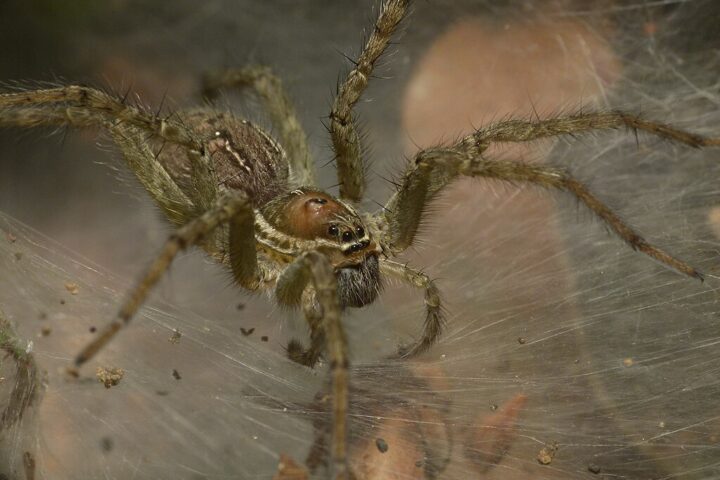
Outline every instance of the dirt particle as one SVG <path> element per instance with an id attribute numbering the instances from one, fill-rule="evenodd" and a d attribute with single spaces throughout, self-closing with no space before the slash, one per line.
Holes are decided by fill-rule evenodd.
<path id="1" fill-rule="evenodd" d="M 179 370 L 173 369 L 172 371 L 172 375 L 176 380 L 180 380 L 182 378 L 178 371 Z"/>
<path id="2" fill-rule="evenodd" d="M 51 327 L 45 326 L 41 328 L 41 336 L 46 337 L 50 335 L 52 331 Z"/>
<path id="3" fill-rule="evenodd" d="M 241 311 L 245 309 L 245 305 L 244 303 L 240 303 L 236 306 L 237 310 Z"/>
<path id="4" fill-rule="evenodd" d="M 633 359 L 628 357 L 628 358 L 623 359 L 623 364 L 625 367 L 629 367 L 633 366 L 634 362 L 634 360 Z"/>
<path id="5" fill-rule="evenodd" d="M 252 328 L 246 329 L 242 327 L 240 327 L 240 330 L 243 336 L 248 336 L 252 334 L 255 330 L 255 328 Z"/>
<path id="6" fill-rule="evenodd" d="M 388 443 L 382 438 L 377 438 L 375 443 L 377 448 L 380 453 L 385 453 L 388 451 L 389 447 Z"/>
<path id="7" fill-rule="evenodd" d="M 14 253 L 14 258 L 15 256 L 16 261 L 20 261 L 22 259 L 23 255 L 23 253 L 18 251 Z"/>
<path id="8" fill-rule="evenodd" d="M 95 333 L 97 330 L 98 329 L 94 326 L 90 326 L 92 327 L 89 327 L 89 332 L 91 333 Z"/>
<path id="9" fill-rule="evenodd" d="M 517 340 L 519 344 L 523 345 L 526 344 L 526 339 L 523 337 L 519 337 Z"/>
<path id="10" fill-rule="evenodd" d="M 79 292 L 79 287 L 77 283 L 71 282 L 66 282 L 64 285 L 66 290 L 72 295 L 77 295 Z"/>
<path id="11" fill-rule="evenodd" d="M 261 336 L 261 341 L 264 342 L 268 342 L 269 340 L 268 336 Z"/>
<path id="12" fill-rule="evenodd" d="M 112 438 L 108 437 L 103 437 L 100 442 L 100 445 L 103 452 L 107 453 L 113 450 L 114 444 Z"/>
<path id="13" fill-rule="evenodd" d="M 172 330 L 174 331 L 168 339 L 169 342 L 173 344 L 178 344 L 182 336 L 181 332 L 176 328 Z"/>
<path id="14" fill-rule="evenodd" d="M 6 236 L 7 240 L 11 243 L 15 243 L 17 239 L 17 237 L 11 233 L 9 232 L 7 232 Z"/>
<path id="15" fill-rule="evenodd" d="M 547 445 L 540 450 L 537 455 L 536 458 L 539 463 L 543 465 L 549 465 L 553 461 L 558 449 L 558 445 L 555 441 L 551 444 Z"/>
<path id="16" fill-rule="evenodd" d="M 98 367 L 96 371 L 96 377 L 100 383 L 103 383 L 106 388 L 110 388 L 119 384 L 125 373 L 123 369 L 114 367 L 108 368 L 102 367 Z"/>
<path id="17" fill-rule="evenodd" d="M 591 462 L 588 466 L 588 471 L 594 474 L 598 474 L 601 472 L 601 468 L 599 465 L 592 463 Z"/>

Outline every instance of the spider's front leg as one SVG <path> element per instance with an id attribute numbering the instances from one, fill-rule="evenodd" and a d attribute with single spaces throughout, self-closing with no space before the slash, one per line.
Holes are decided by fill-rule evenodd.
<path id="1" fill-rule="evenodd" d="M 360 138 L 352 112 L 355 105 L 366 88 L 376 62 L 386 49 L 395 31 L 407 12 L 409 0 L 384 0 L 380 8 L 380 14 L 360 56 L 342 84 L 338 88 L 338 93 L 334 101 L 330 115 L 330 123 L 329 128 L 336 157 L 338 178 L 340 186 L 340 197 L 353 201 L 361 201 L 365 188 L 365 175 Z"/>
<path id="2" fill-rule="evenodd" d="M 217 202 L 215 207 L 177 230 L 166 242 L 160 253 L 135 288 L 130 291 L 127 299 L 120 308 L 117 318 L 105 327 L 96 338 L 79 353 L 75 360 L 76 369 L 84 364 L 92 358 L 125 326 L 130 322 L 153 288 L 168 269 L 171 263 L 179 252 L 191 246 L 202 244 L 218 227 L 230 223 L 230 260 L 236 280 L 243 286 L 249 289 L 257 289 L 263 275 L 258 267 L 255 250 L 254 236 L 250 245 L 247 236 L 252 236 L 254 221 L 251 204 L 243 194 L 237 192 L 233 195 L 224 195 Z M 73 374 L 77 375 L 76 370 L 71 370 Z"/>
<path id="3" fill-rule="evenodd" d="M 490 125 L 466 137 L 456 144 L 448 147 L 423 150 L 415 156 L 396 194 L 390 199 L 385 209 L 386 234 L 384 240 L 393 253 L 400 253 L 412 244 L 428 204 L 452 181 L 460 176 L 492 178 L 513 183 L 528 183 L 547 188 L 562 190 L 573 195 L 596 215 L 619 237 L 633 248 L 686 275 L 702 280 L 702 275 L 694 268 L 651 244 L 627 224 L 609 207 L 599 199 L 581 182 L 562 169 L 546 166 L 507 161 L 486 160 L 482 155 L 491 144 L 499 142 L 522 142 L 555 136 L 589 132 L 604 129 L 615 129 L 623 126 L 644 131 L 674 141 L 695 147 L 720 145 L 720 139 L 706 137 L 681 130 L 671 126 L 644 120 L 636 116 L 619 112 L 603 113 L 585 113 L 545 120 L 531 121 L 513 120 Z"/>
<path id="4" fill-rule="evenodd" d="M 304 313 L 310 325 L 313 344 L 325 341 L 325 347 L 328 354 L 332 379 L 332 430 L 330 478 L 334 480 L 349 480 L 351 476 L 347 461 L 347 437 L 348 387 L 348 373 L 349 363 L 347 351 L 347 340 L 340 320 L 341 310 L 337 289 L 337 282 L 334 270 L 328 258 L 319 252 L 311 251 L 298 256 L 293 263 L 288 266 L 278 280 L 276 291 L 277 300 L 282 304 L 293 306 L 302 301 Z M 317 306 L 303 294 L 311 281 L 314 289 Z M 314 311 L 319 307 L 319 312 Z"/>

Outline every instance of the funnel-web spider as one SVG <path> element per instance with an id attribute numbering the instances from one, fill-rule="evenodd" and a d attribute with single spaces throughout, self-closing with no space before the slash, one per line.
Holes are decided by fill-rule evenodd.
<path id="1" fill-rule="evenodd" d="M 313 169 L 306 138 L 292 106 L 279 81 L 267 68 L 256 66 L 221 72 L 205 77 L 205 94 L 209 98 L 223 88 L 252 88 L 260 96 L 279 134 L 277 140 L 247 121 L 207 107 L 162 117 L 112 94 L 80 85 L 0 94 L 0 127 L 64 126 L 104 127 L 122 151 L 129 167 L 176 229 L 120 309 L 118 315 L 75 359 L 77 368 L 88 361 L 131 319 L 180 251 L 195 245 L 230 269 L 238 285 L 250 291 L 271 290 L 279 304 L 302 308 L 310 329 L 310 345 L 292 342 L 287 351 L 293 359 L 312 368 L 324 352 L 330 364 L 333 423 L 329 462 L 332 479 L 350 478 L 347 457 L 348 360 L 346 339 L 340 320 L 343 309 L 371 304 L 381 291 L 383 276 L 394 277 L 423 291 L 426 311 L 422 337 L 398 353 L 407 358 L 426 351 L 440 336 L 444 323 L 440 295 L 433 281 L 424 274 L 392 259 L 412 245 L 428 205 L 446 186 L 461 176 L 480 177 L 565 191 L 582 203 L 631 247 L 687 276 L 703 279 L 699 271 L 646 241 L 579 181 L 560 168 L 496 160 L 483 156 L 492 143 L 518 142 L 620 128 L 644 132 L 693 147 L 719 146 L 719 138 L 708 138 L 620 111 L 587 112 L 534 121 L 510 120 L 489 124 L 451 145 L 421 150 L 411 161 L 395 193 L 377 214 L 360 213 L 355 207 L 365 192 L 364 161 L 353 109 L 368 84 L 375 63 L 383 53 L 408 9 L 409 0 L 385 0 L 363 51 L 339 87 L 329 118 L 329 130 L 336 159 L 340 196 L 335 197 L 315 187 Z"/>

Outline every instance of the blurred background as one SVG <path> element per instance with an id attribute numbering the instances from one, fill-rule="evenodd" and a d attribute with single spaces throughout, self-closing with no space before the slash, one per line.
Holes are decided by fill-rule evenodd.
<path id="1" fill-rule="evenodd" d="M 448 329 L 440 343 L 419 360 L 397 362 L 385 360 L 399 344 L 420 335 L 423 293 L 390 284 L 377 304 L 345 315 L 353 359 L 352 458 L 360 478 L 628 478 L 720 478 L 717 321 L 720 150 L 695 150 L 631 132 L 617 131 L 493 149 L 496 158 L 565 166 L 650 240 L 708 274 L 704 283 L 684 278 L 627 248 L 570 196 L 525 186 L 460 180 L 438 202 L 419 244 L 402 258 L 438 280 L 448 309 Z M 8 478 L 274 478 L 281 452 L 314 468 L 321 477 L 327 426 L 324 365 L 310 371 L 285 359 L 287 340 L 308 337 L 301 318 L 235 289 L 227 274 L 195 251 L 178 260 L 140 317 L 74 382 L 61 373 L 98 327 L 111 319 L 125 292 L 171 231 L 102 131 L 0 130 L 0 305 L 38 361 L 47 388 L 24 421 L 1 433 L 0 451 Z M 621 108 L 706 135 L 719 135 L 720 5 L 711 1 L 434 1 L 418 1 L 358 107 L 371 163 L 366 211 L 386 202 L 407 160 L 420 148 L 454 140 L 487 123 L 508 118 L 539 118 L 580 110 Z M 77 1 L 73 3 L 0 1 L 0 81 L 7 89 L 77 82 L 133 95 L 143 104 L 169 112 L 203 105 L 197 93 L 202 72 L 251 63 L 269 64 L 284 81 L 308 135 L 323 189 L 337 184 L 324 123 L 338 82 L 351 66 L 342 54 L 355 58 L 379 8 L 376 1 L 267 2 L 211 0 L 204 2 Z M 229 92 L 217 105 L 270 127 L 254 98 Z M 95 366 L 120 367 L 127 372 L 119 385 L 107 390 L 93 378 Z M 13 384 L 12 364 L 3 362 L 0 394 L 9 399 Z M 390 447 L 381 453 L 379 438 Z"/>

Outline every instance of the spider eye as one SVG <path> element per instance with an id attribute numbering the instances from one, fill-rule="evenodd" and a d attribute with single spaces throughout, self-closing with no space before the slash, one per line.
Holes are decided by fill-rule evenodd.
<path id="1" fill-rule="evenodd" d="M 363 228 L 361 227 L 357 227 L 356 230 L 356 232 L 359 238 L 361 238 L 363 237 L 365 233 Z"/>
<path id="2" fill-rule="evenodd" d="M 313 198 L 308 201 L 312 203 L 322 204 L 326 204 L 327 202 L 327 200 L 322 198 Z"/>
<path id="3" fill-rule="evenodd" d="M 337 236 L 339 232 L 339 231 L 338 227 L 334 225 L 330 225 L 328 229 L 328 233 L 332 236 Z"/>
<path id="4" fill-rule="evenodd" d="M 348 242 L 352 240 L 352 233 L 349 231 L 344 231 L 342 235 L 342 241 L 344 242 Z"/>

